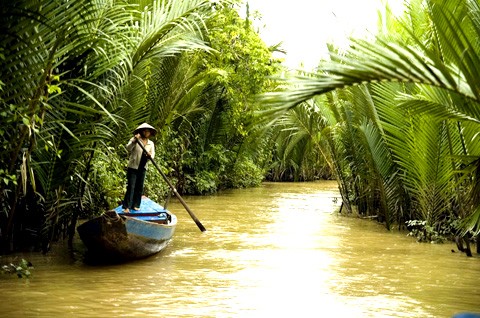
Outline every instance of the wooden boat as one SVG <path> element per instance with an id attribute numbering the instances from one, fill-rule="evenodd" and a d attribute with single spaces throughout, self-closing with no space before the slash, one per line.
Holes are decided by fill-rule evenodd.
<path id="1" fill-rule="evenodd" d="M 101 258 L 110 261 L 123 261 L 144 258 L 157 253 L 165 248 L 173 236 L 177 222 L 176 216 L 157 203 L 146 197 L 142 197 L 141 208 L 139 211 L 131 211 L 127 213 L 122 212 L 122 207 L 120 206 L 82 224 L 77 229 L 81 239 L 92 256 Z"/>

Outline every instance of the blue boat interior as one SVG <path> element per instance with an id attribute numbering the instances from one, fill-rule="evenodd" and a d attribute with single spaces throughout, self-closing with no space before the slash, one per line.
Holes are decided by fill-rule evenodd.
<path id="1" fill-rule="evenodd" d="M 133 217 L 140 220 L 158 223 L 162 223 L 168 221 L 168 211 L 164 207 L 145 196 L 143 196 L 141 201 L 140 210 L 132 210 L 128 213 L 123 212 L 123 209 L 121 205 L 113 209 L 118 215 L 123 216 Z"/>

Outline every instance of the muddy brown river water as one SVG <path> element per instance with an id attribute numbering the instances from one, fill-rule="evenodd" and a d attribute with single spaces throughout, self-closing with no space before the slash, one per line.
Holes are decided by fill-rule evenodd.
<path id="1" fill-rule="evenodd" d="M 70 256 L 64 244 L 58 244 L 48 255 L 22 254 L 0 258 L 0 264 L 23 257 L 34 263 L 33 275 L 27 279 L 18 279 L 8 275 L 0 275 L 0 317 L 451 317 L 456 313 L 466 311 L 480 312 L 480 256 L 469 258 L 455 251 L 454 244 L 418 244 L 404 233 L 390 232 L 374 221 L 343 217 L 336 214 L 340 205 L 336 182 L 323 182 L 307 183 L 266 183 L 258 188 L 227 191 L 213 196 L 183 198 L 208 230 L 202 234 L 179 203 L 173 201 L 168 207 L 180 220 L 171 244 L 159 254 L 143 260 L 119 265 L 97 266 L 86 264 L 82 257 L 82 243 L 77 240 L 75 254 Z"/>

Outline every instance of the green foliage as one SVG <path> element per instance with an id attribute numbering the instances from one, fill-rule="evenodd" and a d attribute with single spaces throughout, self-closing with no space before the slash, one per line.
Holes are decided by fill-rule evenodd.
<path id="1" fill-rule="evenodd" d="M 6 185 L 4 186 L 9 186 L 10 183 L 12 183 L 15 185 L 17 185 L 17 176 L 15 175 L 7 174 L 7 171 L 3 170 L 5 169 L 0 169 L 0 180 Z"/>
<path id="2" fill-rule="evenodd" d="M 187 182 L 187 190 L 189 193 L 200 194 L 209 194 L 214 193 L 218 190 L 219 176 L 215 173 L 211 171 L 201 170 L 193 176 L 195 177 L 188 177 Z"/>
<path id="3" fill-rule="evenodd" d="M 330 59 L 320 62 L 317 73 L 298 76 L 285 83 L 287 91 L 264 94 L 262 101 L 271 106 L 270 115 L 280 118 L 306 101 L 320 94 L 326 94 L 329 103 L 320 104 L 326 119 L 322 135 L 328 141 L 320 145 L 325 158 L 331 158 L 331 166 L 338 181 L 347 212 L 354 204 L 362 215 L 375 215 L 389 227 L 396 222 L 400 226 L 410 219 L 417 228 L 414 234 L 424 240 L 438 240 L 456 224 L 463 235 L 470 231 L 475 234 L 480 231 L 478 160 L 480 153 L 478 134 L 480 95 L 479 66 L 480 8 L 478 1 L 456 0 L 447 2 L 435 1 L 411 1 L 407 11 L 399 21 L 389 14 L 381 21 L 382 29 L 375 41 L 353 39 L 350 48 L 342 54 L 332 49 Z M 299 141 L 302 134 L 291 127 L 291 143 Z M 300 161 L 294 161 L 298 168 Z M 448 221 L 458 218 L 458 222 Z"/>
<path id="4" fill-rule="evenodd" d="M 279 68 L 271 58 L 271 52 L 255 32 L 240 17 L 234 7 L 216 7 L 215 14 L 205 22 L 209 30 L 206 35 L 212 50 L 191 52 L 178 58 L 166 61 L 174 67 L 166 69 L 167 65 L 155 64 L 147 65 L 150 73 L 156 68 L 166 77 L 149 77 L 148 95 L 146 99 L 153 121 L 158 123 L 162 133 L 156 138 L 161 146 L 158 157 L 170 178 L 175 181 L 176 187 L 180 193 L 202 194 L 213 193 L 223 188 L 244 184 L 245 180 L 237 183 L 232 173 L 237 161 L 248 160 L 258 166 L 263 164 L 262 154 L 265 150 L 252 141 L 251 135 L 255 132 L 251 127 L 254 117 L 254 112 L 260 105 L 256 103 L 253 97 L 258 93 L 270 89 L 274 84 L 268 77 Z M 250 182 L 256 183 L 258 179 L 255 175 Z"/>
<path id="5" fill-rule="evenodd" d="M 206 70 L 219 68 L 225 71 L 225 76 L 219 79 L 219 83 L 222 87 L 222 95 L 218 97 L 225 100 L 228 106 L 221 116 L 226 119 L 230 128 L 225 132 L 230 140 L 243 137 L 249 134 L 248 128 L 254 113 L 260 106 L 254 99 L 255 95 L 276 88 L 276 82 L 271 80 L 270 76 L 277 73 L 279 69 L 279 62 L 272 58 L 272 53 L 259 36 L 245 20 L 241 19 L 238 13 L 235 9 L 227 7 L 217 12 L 208 22 L 209 29 L 209 40 L 214 52 L 208 55 L 202 54 L 202 67 Z"/>
<path id="6" fill-rule="evenodd" d="M 442 243 L 448 240 L 452 240 L 455 232 L 455 222 L 440 222 L 434 225 L 429 225 L 427 221 L 423 220 L 410 220 L 406 222 L 407 229 L 409 229 L 408 237 L 409 236 L 415 237 L 418 242 Z"/>
<path id="7" fill-rule="evenodd" d="M 325 137 L 322 133 L 325 127 L 326 122 L 323 117 L 322 108 L 326 100 L 318 99 L 303 103 L 294 108 L 289 110 L 279 118 L 277 119 L 273 128 L 274 155 L 273 164 L 270 168 L 269 179 L 275 181 L 303 181 L 327 178 L 331 175 L 331 163 L 323 151 Z"/>
<path id="8" fill-rule="evenodd" d="M 125 182 L 126 182 L 126 163 L 125 158 L 121 158 L 116 154 L 114 147 L 106 147 L 103 151 L 99 151 L 93 160 L 92 167 L 92 172 L 89 178 L 89 181 L 86 187 L 86 193 L 84 198 L 85 210 L 88 211 L 87 215 L 98 215 L 109 209 L 115 208 L 123 198 Z"/>
<path id="9" fill-rule="evenodd" d="M 166 205 L 165 203 L 171 195 L 171 190 L 166 182 L 161 175 L 152 164 L 149 165 L 146 177 L 144 190 L 144 194 L 154 201 Z M 156 161 L 158 165 L 158 161 L 156 160 Z"/>
<path id="10" fill-rule="evenodd" d="M 187 175 L 186 188 L 187 192 L 197 194 L 208 194 L 215 193 L 221 186 L 222 179 L 225 179 L 227 167 L 231 158 L 228 154 L 227 150 L 221 145 L 210 145 L 209 149 L 198 154 L 190 153 L 185 156 L 185 172 L 191 171 L 191 174 Z"/>
<path id="11" fill-rule="evenodd" d="M 236 162 L 231 172 L 229 172 L 229 181 L 230 183 L 226 186 L 233 188 L 245 188 L 258 186 L 263 181 L 265 173 L 262 169 L 257 166 L 254 162 L 247 158 Z"/>
<path id="12" fill-rule="evenodd" d="M 3 246 L 16 246 L 14 232 L 23 228 L 26 223 L 33 219 L 18 215 L 21 201 L 30 211 L 36 211 L 35 219 L 43 229 L 41 239 L 47 247 L 49 242 L 65 235 L 80 213 L 96 213 L 117 199 L 124 182 L 121 177 L 120 158 L 103 158 L 101 152 L 122 143 L 138 123 L 154 119 L 152 123 L 165 122 L 165 118 L 159 119 L 157 109 L 163 99 L 153 99 L 153 104 L 146 104 L 145 99 L 153 89 L 149 84 L 173 70 L 173 65 L 166 63 L 185 52 L 195 50 L 210 50 L 203 40 L 204 21 L 213 13 L 210 1 L 196 0 L 185 2 L 154 2 L 138 11 L 135 5 L 110 0 L 50 1 L 34 2 L 26 0 L 4 3 L 0 9 L 4 36 L 1 40 L 0 63 L 0 97 L 2 126 L 0 130 L 0 160 L 6 164 L 0 180 L 0 239 Z M 166 116 L 173 121 L 185 114 L 174 110 Z M 194 112 L 187 101 L 179 103 L 173 102 L 186 108 L 186 112 Z M 222 0 L 215 5 L 222 7 Z"/>
<path id="13" fill-rule="evenodd" d="M 9 263 L 11 264 L 3 265 L 1 269 L 2 274 L 16 274 L 18 278 L 23 278 L 23 277 L 27 278 L 31 276 L 31 274 L 30 270 L 33 269 L 33 265 L 28 261 L 24 259 L 20 259 L 22 260 L 17 264 Z"/>

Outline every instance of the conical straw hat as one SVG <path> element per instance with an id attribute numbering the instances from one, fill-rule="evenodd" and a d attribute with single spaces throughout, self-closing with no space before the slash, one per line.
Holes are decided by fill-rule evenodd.
<path id="1" fill-rule="evenodd" d="M 136 134 L 140 132 L 140 131 L 144 129 L 148 129 L 151 130 L 151 133 L 153 137 L 157 132 L 157 130 L 152 126 L 146 123 L 143 123 L 135 129 L 133 133 Z"/>

